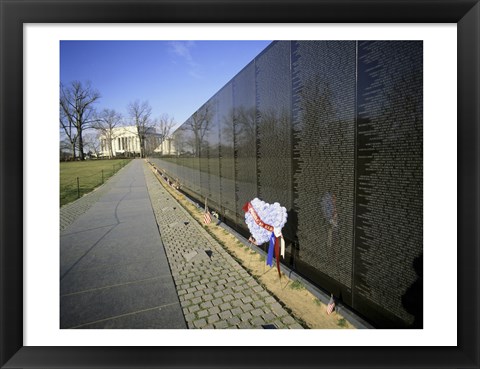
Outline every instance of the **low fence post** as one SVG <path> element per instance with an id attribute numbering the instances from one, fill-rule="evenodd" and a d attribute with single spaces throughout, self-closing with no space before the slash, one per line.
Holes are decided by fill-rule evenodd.
<path id="1" fill-rule="evenodd" d="M 79 181 L 79 177 L 76 177 L 77 181 L 77 198 L 81 197 L 80 196 L 80 192 Z"/>
<path id="2" fill-rule="evenodd" d="M 103 185 L 104 181 L 104 171 L 102 168 L 101 172 L 102 176 L 102 182 L 101 182 Z"/>

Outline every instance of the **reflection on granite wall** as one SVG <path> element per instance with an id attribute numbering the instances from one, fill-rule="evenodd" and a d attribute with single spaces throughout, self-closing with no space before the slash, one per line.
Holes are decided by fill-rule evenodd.
<path id="1" fill-rule="evenodd" d="M 242 208 L 243 204 L 257 196 L 256 139 L 256 113 L 255 90 L 255 64 L 252 62 L 237 75 L 233 80 L 234 124 L 234 141 L 235 159 L 234 163 L 235 173 L 235 184 L 237 224 L 244 225 L 244 218 Z"/>
<path id="2" fill-rule="evenodd" d="M 288 221 L 283 232 L 287 242 L 287 256 L 283 262 L 316 285 L 328 292 L 379 328 L 422 328 L 423 321 L 423 43 L 418 41 L 280 41 L 273 43 L 189 118 L 174 134 L 173 140 L 178 156 L 152 159 L 171 176 L 179 180 L 187 193 L 203 202 L 208 196 L 209 206 L 220 213 L 224 221 L 248 237 L 242 205 L 256 196 L 270 203 L 279 202 L 288 209 Z"/>

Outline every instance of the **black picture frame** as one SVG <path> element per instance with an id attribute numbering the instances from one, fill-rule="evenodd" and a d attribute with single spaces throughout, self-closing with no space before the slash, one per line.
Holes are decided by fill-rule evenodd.
<path id="1" fill-rule="evenodd" d="M 205 0 L 74 1 L 42 0 L 28 1 L 0 0 L 1 31 L 0 122 L 0 305 L 0 366 L 6 368 L 157 368 L 268 368 L 272 367 L 291 368 L 337 367 L 392 368 L 479 368 L 479 236 L 478 232 L 479 188 L 479 153 L 480 5 L 477 0 L 386 0 L 380 1 L 350 0 L 245 1 Z M 458 216 L 457 220 L 458 242 L 458 345 L 454 347 L 182 347 L 23 347 L 23 340 L 23 67 L 23 23 L 204 23 L 457 23 L 458 93 L 457 107 L 458 111 Z M 445 304 L 456 303 L 449 299 Z"/>

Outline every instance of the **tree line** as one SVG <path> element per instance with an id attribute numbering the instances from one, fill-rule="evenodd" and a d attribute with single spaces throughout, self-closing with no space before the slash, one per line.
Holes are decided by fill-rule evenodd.
<path id="1" fill-rule="evenodd" d="M 154 149 L 148 145 L 149 139 L 155 135 L 159 136 L 161 141 L 170 136 L 171 131 L 175 124 L 174 118 L 165 113 L 157 118 L 152 117 L 152 108 L 148 101 L 142 101 L 136 100 L 128 104 L 126 117 L 113 109 L 105 108 L 101 110 L 96 110 L 96 105 L 101 98 L 100 92 L 91 86 L 89 82 L 83 83 L 79 81 L 74 81 L 67 84 L 60 83 L 60 128 L 61 132 L 60 153 L 68 152 L 72 160 L 84 160 L 86 156 L 85 150 L 98 154 L 101 150 L 100 138 L 104 139 L 102 148 L 109 158 L 114 156 L 113 143 L 116 138 L 116 128 L 129 126 L 133 128 L 131 133 L 138 139 L 141 158 L 147 155 Z"/>

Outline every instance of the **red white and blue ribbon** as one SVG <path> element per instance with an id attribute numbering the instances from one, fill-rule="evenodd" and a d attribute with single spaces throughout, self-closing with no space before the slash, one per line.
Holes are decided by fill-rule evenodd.
<path id="1" fill-rule="evenodd" d="M 275 253 L 277 268 L 279 276 L 281 277 L 280 268 L 280 253 L 284 258 L 285 246 L 282 234 L 280 229 L 274 227 L 264 222 L 260 217 L 250 202 L 247 202 L 243 207 L 244 213 L 249 212 L 257 225 L 272 233 L 271 234 L 269 242 L 269 247 L 267 255 L 267 265 L 273 266 L 273 254 Z"/>

